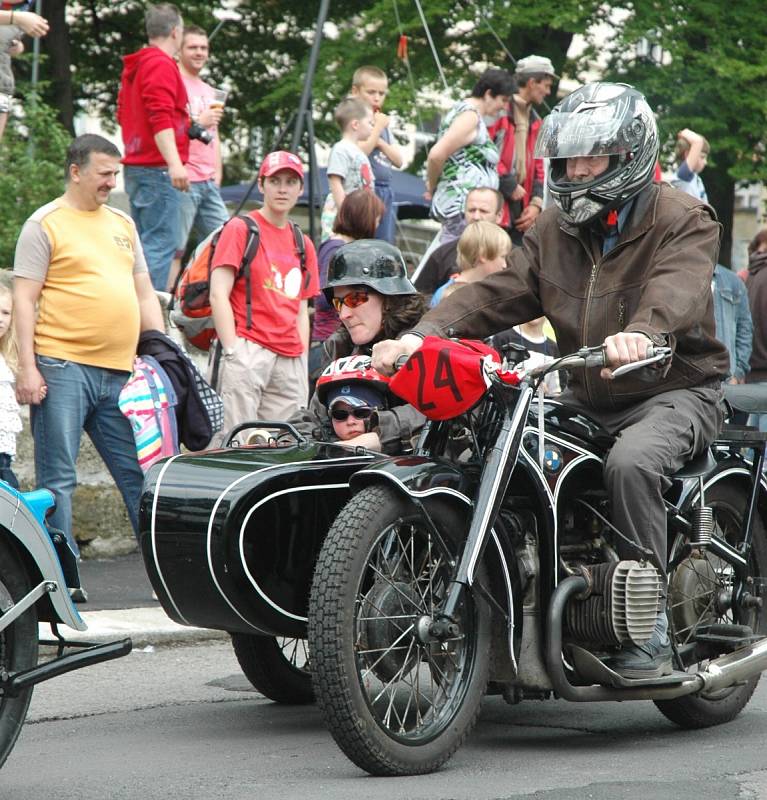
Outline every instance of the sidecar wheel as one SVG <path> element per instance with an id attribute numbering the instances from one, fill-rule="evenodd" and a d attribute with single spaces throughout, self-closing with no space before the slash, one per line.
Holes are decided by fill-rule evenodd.
<path id="1" fill-rule="evenodd" d="M 314 702 L 306 639 L 260 636 L 233 632 L 231 636 L 235 654 L 244 674 L 256 689 L 268 698 L 278 703 L 289 705 L 309 704 Z"/>
<path id="2" fill-rule="evenodd" d="M 412 504 L 388 487 L 375 486 L 362 490 L 347 503 L 331 527 L 320 553 L 311 592 L 309 611 L 309 643 L 313 658 L 313 680 L 319 707 L 336 742 L 354 763 L 373 775 L 388 776 L 422 774 L 437 770 L 461 745 L 477 720 L 488 679 L 490 613 L 486 603 L 466 590 L 455 615 L 461 632 L 442 642 L 425 642 L 416 635 L 415 621 L 430 618 L 445 596 L 468 523 L 468 515 L 441 500 L 432 500 L 429 508 L 438 536 Z"/>
<path id="3" fill-rule="evenodd" d="M 38 621 L 36 608 L 33 606 L 0 634 L 0 670 L 15 673 L 34 667 L 38 659 Z M 32 694 L 32 687 L 14 697 L 6 696 L 0 689 L 0 767 L 4 764 L 16 741 L 23 725 Z M 24 596 L 30 588 L 27 572 L 17 553 L 8 542 L 0 537 L 0 608 L 8 595 L 15 601 Z"/>
<path id="4" fill-rule="evenodd" d="M 683 560 L 669 576 L 670 635 L 674 635 L 678 646 L 683 646 L 691 637 L 696 625 L 710 622 L 731 623 L 735 621 L 731 609 L 717 609 L 720 597 L 725 596 L 732 586 L 733 575 L 731 566 L 711 552 L 705 551 Z M 747 681 L 711 694 L 689 695 L 672 700 L 654 701 L 664 716 L 681 727 L 689 729 L 703 728 L 729 722 L 746 706 L 754 692 L 761 675 L 757 675 Z M 729 484 L 715 484 L 706 494 L 706 503 L 713 508 L 718 532 L 732 544 L 739 542 L 743 511 L 747 508 L 748 497 L 741 488 Z M 757 511 L 753 526 L 753 543 L 749 563 L 749 573 L 758 588 L 767 576 L 767 542 L 763 525 Z M 755 633 L 764 635 L 767 629 L 764 608 L 752 608 L 747 618 L 736 621 L 750 626 Z M 671 553 L 672 557 L 684 543 L 684 537 L 679 536 L 672 542 Z M 685 664 L 687 671 L 694 672 L 705 667 L 707 662 Z"/>

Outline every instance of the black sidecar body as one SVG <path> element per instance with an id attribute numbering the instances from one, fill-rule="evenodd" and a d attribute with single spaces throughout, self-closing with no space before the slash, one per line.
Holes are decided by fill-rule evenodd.
<path id="1" fill-rule="evenodd" d="M 288 637 L 305 637 L 309 593 L 316 557 L 333 520 L 350 495 L 349 480 L 354 473 L 385 457 L 360 448 L 354 450 L 334 444 L 304 441 L 281 447 L 243 446 L 175 456 L 156 463 L 146 475 L 140 513 L 140 543 L 150 580 L 166 613 L 177 623 L 238 633 Z"/>

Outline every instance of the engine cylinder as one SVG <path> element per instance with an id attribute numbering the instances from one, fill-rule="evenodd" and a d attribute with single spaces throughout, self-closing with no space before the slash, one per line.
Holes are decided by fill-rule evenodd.
<path id="1" fill-rule="evenodd" d="M 568 603 L 566 611 L 566 628 L 570 635 L 579 641 L 609 646 L 633 644 L 642 645 L 651 637 L 663 599 L 661 576 L 653 566 L 639 563 L 635 559 L 594 565 L 582 569 L 589 585 L 584 597 L 577 596 Z"/>

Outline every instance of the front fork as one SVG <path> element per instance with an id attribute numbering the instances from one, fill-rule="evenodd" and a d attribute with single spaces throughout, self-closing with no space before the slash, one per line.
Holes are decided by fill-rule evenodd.
<path id="1" fill-rule="evenodd" d="M 533 388 L 526 386 L 520 390 L 513 409 L 506 413 L 497 439 L 487 453 L 481 476 L 470 527 L 458 567 L 448 588 L 444 603 L 434 619 L 421 627 L 422 632 L 428 633 L 428 638 L 442 640 L 458 634 L 456 619 L 464 590 L 473 584 L 477 565 L 481 559 L 498 514 L 517 460 L 522 438 L 522 434 L 533 396 Z M 499 390 L 503 400 L 508 402 L 508 393 Z"/>

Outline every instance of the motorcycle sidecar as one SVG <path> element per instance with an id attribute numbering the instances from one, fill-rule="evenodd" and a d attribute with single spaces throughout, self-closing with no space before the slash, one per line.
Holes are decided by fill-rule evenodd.
<path id="1" fill-rule="evenodd" d="M 258 637 L 305 637 L 309 593 L 316 557 L 331 523 L 349 496 L 350 475 L 384 456 L 358 448 L 354 450 L 338 445 L 300 440 L 286 447 L 236 447 L 170 457 L 152 466 L 146 476 L 140 511 L 140 543 L 149 578 L 166 613 L 179 624 L 215 629 Z"/>

